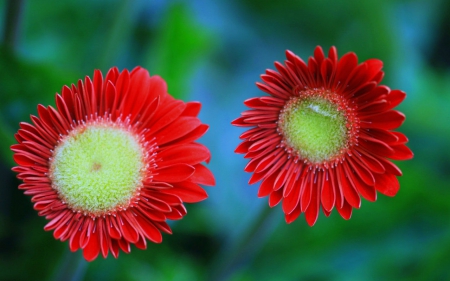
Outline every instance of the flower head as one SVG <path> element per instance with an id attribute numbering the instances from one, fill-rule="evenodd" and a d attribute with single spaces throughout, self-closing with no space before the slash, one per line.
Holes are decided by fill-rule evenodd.
<path id="1" fill-rule="evenodd" d="M 319 45 L 307 63 L 291 52 L 287 50 L 285 64 L 275 63 L 277 71 L 268 70 L 261 77 L 264 83 L 257 83 L 258 88 L 270 95 L 252 98 L 244 102 L 251 110 L 244 111 L 241 116 L 232 122 L 233 126 L 252 127 L 241 135 L 242 143 L 234 150 L 250 160 L 244 170 L 253 173 L 249 181 L 250 185 L 262 180 L 258 193 L 259 197 L 269 196 L 269 205 L 273 207 L 282 201 L 282 207 L 286 221 L 290 224 L 303 212 L 309 225 L 315 225 L 320 207 L 327 217 L 335 207 L 343 218 L 350 219 L 353 208 L 360 208 L 362 197 L 370 201 L 376 201 L 377 191 L 385 195 L 394 196 L 399 189 L 398 177 L 402 174 L 400 169 L 389 160 L 406 160 L 412 158 L 413 154 L 405 144 L 409 140 L 401 133 L 393 131 L 404 122 L 405 116 L 400 112 L 392 109 L 402 102 L 407 95 L 399 90 L 391 90 L 387 87 L 379 84 L 383 77 L 382 62 L 376 59 L 371 59 L 359 64 L 355 53 L 348 53 L 338 59 L 336 47 L 331 47 L 327 58 Z"/>
<path id="2" fill-rule="evenodd" d="M 34 208 L 49 221 L 44 229 L 53 231 L 54 238 L 63 241 L 69 240 L 69 247 L 73 252 L 81 248 L 86 261 L 94 260 L 101 251 L 104 258 L 111 252 L 114 257 L 118 257 L 120 249 L 129 254 L 131 244 L 145 250 L 147 239 L 158 244 L 162 241 L 161 232 L 172 233 L 166 220 L 179 220 L 187 213 L 183 202 L 197 202 L 207 198 L 207 194 L 199 185 L 215 185 L 213 174 L 200 162 L 209 162 L 210 152 L 204 145 L 194 142 L 207 131 L 208 127 L 197 118 L 201 105 L 198 101 L 185 103 L 168 95 L 165 81 L 157 76 L 150 77 L 146 69 L 136 68 L 130 73 L 126 70 L 119 72 L 117 68 L 111 68 L 104 79 L 100 71 L 95 71 L 93 80 L 87 77 L 71 87 L 63 86 L 61 95 L 56 94 L 56 108 L 38 105 L 38 116 L 31 116 L 32 124 L 22 122 L 16 136 L 18 143 L 10 148 L 15 152 L 14 159 L 18 165 L 12 169 L 23 182 L 19 187 L 26 195 L 31 195 Z"/>

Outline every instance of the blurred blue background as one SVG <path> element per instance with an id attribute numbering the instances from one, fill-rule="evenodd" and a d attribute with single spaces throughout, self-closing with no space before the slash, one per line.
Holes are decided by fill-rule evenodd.
<path id="1" fill-rule="evenodd" d="M 290 1 L 226 0 L 123 1 L 89 0 L 48 1 L 2 0 L 0 4 L 0 34 L 2 41 L 0 52 L 0 238 L 0 280 L 355 280 L 450 280 L 450 131 L 449 127 L 450 115 L 450 1 L 400 0 L 332 1 L 318 0 Z M 10 168 L 14 165 L 9 146 L 15 142 L 13 136 L 21 121 L 29 122 L 29 114 L 36 114 L 36 104 L 54 105 L 54 95 L 63 85 L 73 83 L 86 75 L 92 76 L 94 69 L 106 71 L 113 66 L 132 69 L 139 64 L 167 80 L 170 94 L 185 101 L 196 100 L 203 103 L 200 119 L 211 126 L 209 132 L 200 140 L 212 150 L 211 169 L 217 178 L 217 187 L 206 188 L 210 198 L 200 203 L 187 205 L 188 214 L 183 220 L 171 223 L 174 235 L 164 235 L 162 244 L 149 244 L 146 252 L 133 248 L 130 255 L 121 253 L 118 260 L 100 258 L 89 264 L 82 260 L 81 253 L 69 254 L 67 244 L 54 240 L 51 232 L 42 231 L 46 221 L 33 210 L 29 198 L 16 188 L 19 184 Z M 327 51 L 330 46 L 336 46 L 340 55 L 353 50 L 361 61 L 376 57 L 384 62 L 385 77 L 382 84 L 408 92 L 407 99 L 398 107 L 408 118 L 400 130 L 410 138 L 409 145 L 415 154 L 414 160 L 397 163 L 403 172 L 400 191 L 394 199 L 380 195 L 375 203 L 364 201 L 360 210 L 354 210 L 351 220 L 345 221 L 334 211 L 328 219 L 322 213 L 315 226 L 309 227 L 302 216 L 290 225 L 286 225 L 280 205 L 269 210 L 266 198 L 257 199 L 258 184 L 248 187 L 249 174 L 242 172 L 247 160 L 233 153 L 243 129 L 230 126 L 230 122 L 244 110 L 243 100 L 263 94 L 254 85 L 266 68 L 273 68 L 273 61 L 283 61 L 285 49 L 290 49 L 305 60 L 312 55 L 315 45 L 320 45 Z"/>

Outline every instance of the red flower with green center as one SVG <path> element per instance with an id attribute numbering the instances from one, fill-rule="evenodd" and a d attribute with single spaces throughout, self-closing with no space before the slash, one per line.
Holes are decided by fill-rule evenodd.
<path id="1" fill-rule="evenodd" d="M 401 170 L 390 160 L 405 160 L 413 158 L 413 154 L 405 144 L 408 141 L 404 134 L 394 131 L 405 121 L 405 116 L 400 112 L 392 109 L 402 102 L 407 95 L 399 90 L 391 90 L 387 87 L 379 84 L 383 77 L 382 62 L 376 59 L 371 59 L 359 64 L 355 53 L 348 53 L 338 60 L 336 47 L 331 47 L 327 58 L 319 45 L 307 63 L 291 52 L 287 50 L 285 64 L 275 63 L 277 71 L 268 70 L 261 77 L 264 83 L 257 83 L 258 88 L 270 95 L 248 99 L 243 103 L 252 109 L 244 111 L 241 116 L 232 122 L 233 126 L 252 127 L 239 137 L 244 141 L 236 148 L 235 153 L 242 153 L 250 160 L 244 170 L 253 173 L 249 181 L 250 185 L 262 180 L 258 193 L 259 197 L 269 196 L 269 206 L 273 207 L 282 201 L 282 207 L 287 223 L 293 222 L 301 213 L 305 213 L 306 222 L 312 226 L 317 220 L 320 208 L 327 217 L 335 207 L 344 219 L 350 219 L 353 208 L 361 208 L 361 196 L 369 201 L 376 201 L 377 191 L 388 196 L 393 196 L 399 191 L 399 183 L 397 177 L 402 175 Z"/>
<path id="2" fill-rule="evenodd" d="M 119 72 L 117 68 L 111 68 L 103 80 L 101 71 L 95 71 L 93 80 L 87 77 L 71 87 L 63 86 L 61 95 L 56 94 L 56 108 L 38 105 L 38 117 L 30 116 L 33 124 L 23 123 L 15 136 L 18 142 L 10 148 L 15 152 L 14 159 L 18 165 L 12 169 L 23 182 L 19 187 L 26 195 L 31 195 L 34 208 L 49 221 L 44 229 L 53 231 L 54 238 L 63 241 L 69 240 L 69 246 L 72 251 L 82 249 L 85 260 L 92 261 L 101 253 L 105 258 L 110 251 L 116 259 L 120 249 L 129 254 L 131 243 L 141 250 L 146 248 L 147 239 L 155 243 L 163 241 L 161 232 L 172 233 L 166 220 L 179 220 L 187 213 L 183 202 L 193 203 L 206 199 L 208 194 L 198 185 L 215 185 L 213 174 L 201 163 L 210 161 L 210 152 L 205 146 L 196 142 L 209 128 L 197 118 L 201 103 L 176 100 L 168 94 L 165 81 L 157 76 L 150 77 L 145 69 L 137 68 L 130 72 L 126 70 Z"/>

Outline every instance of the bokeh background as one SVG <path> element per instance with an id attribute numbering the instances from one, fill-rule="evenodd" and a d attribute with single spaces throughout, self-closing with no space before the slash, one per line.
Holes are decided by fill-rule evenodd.
<path id="1" fill-rule="evenodd" d="M 0 280 L 348 280 L 450 280 L 450 43 L 450 0 L 389 0 L 341 1 L 309 0 L 287 1 L 233 0 L 159 1 L 131 0 L 100 1 L 80 0 L 61 1 L 1 0 L 0 8 L 0 158 Z M 164 235 L 162 244 L 150 244 L 145 252 L 132 247 L 131 254 L 120 254 L 119 259 L 101 257 L 89 264 L 82 259 L 80 252 L 70 254 L 67 244 L 54 240 L 51 232 L 44 232 L 45 219 L 37 216 L 28 197 L 17 189 L 19 182 L 10 168 L 14 165 L 10 148 L 20 121 L 29 122 L 29 114 L 36 114 L 36 104 L 54 105 L 54 95 L 66 84 L 71 84 L 98 69 L 106 71 L 113 66 L 132 69 L 139 64 L 167 80 L 170 94 L 186 101 L 195 100 L 204 103 L 200 118 L 211 127 L 201 141 L 212 150 L 212 160 L 209 166 L 216 176 L 218 186 L 206 189 L 210 197 L 203 202 L 187 206 L 188 214 L 183 220 L 171 223 L 174 235 Z M 316 45 L 337 47 L 340 56 L 353 50 L 361 61 L 371 58 L 383 59 L 385 76 L 382 83 L 392 88 L 405 90 L 409 97 L 397 108 L 406 114 L 407 120 L 400 130 L 408 136 L 415 155 L 414 160 L 397 163 L 404 175 L 400 178 L 401 190 L 394 199 L 380 195 L 376 203 L 364 201 L 360 210 L 354 210 L 351 220 L 345 221 L 334 211 L 328 219 L 322 213 L 315 226 L 309 227 L 302 216 L 290 225 L 286 225 L 280 205 L 269 210 L 266 198 L 257 198 L 258 185 L 248 186 L 249 174 L 242 172 L 247 160 L 233 153 L 243 130 L 229 125 L 244 109 L 243 100 L 262 94 L 254 85 L 260 75 L 276 61 L 283 61 L 285 49 L 289 49 L 306 60 Z"/>

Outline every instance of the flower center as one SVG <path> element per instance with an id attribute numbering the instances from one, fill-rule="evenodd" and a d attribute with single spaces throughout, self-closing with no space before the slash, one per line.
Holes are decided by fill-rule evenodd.
<path id="1" fill-rule="evenodd" d="M 324 97 L 314 96 L 297 97 L 290 100 L 283 109 L 280 115 L 278 129 L 283 135 L 286 143 L 302 158 L 314 163 L 320 163 L 331 160 L 342 153 L 347 144 L 348 138 L 347 119 L 343 110 L 340 110 L 337 104 Z"/>
<path id="2" fill-rule="evenodd" d="M 122 128 L 105 124 L 92 124 L 76 129 L 69 134 L 55 149 L 50 166 L 50 176 L 53 186 L 57 191 L 62 200 L 66 202 L 71 209 L 92 215 L 99 215 L 128 207 L 132 198 L 142 185 L 145 166 L 143 148 L 134 134 Z"/>

